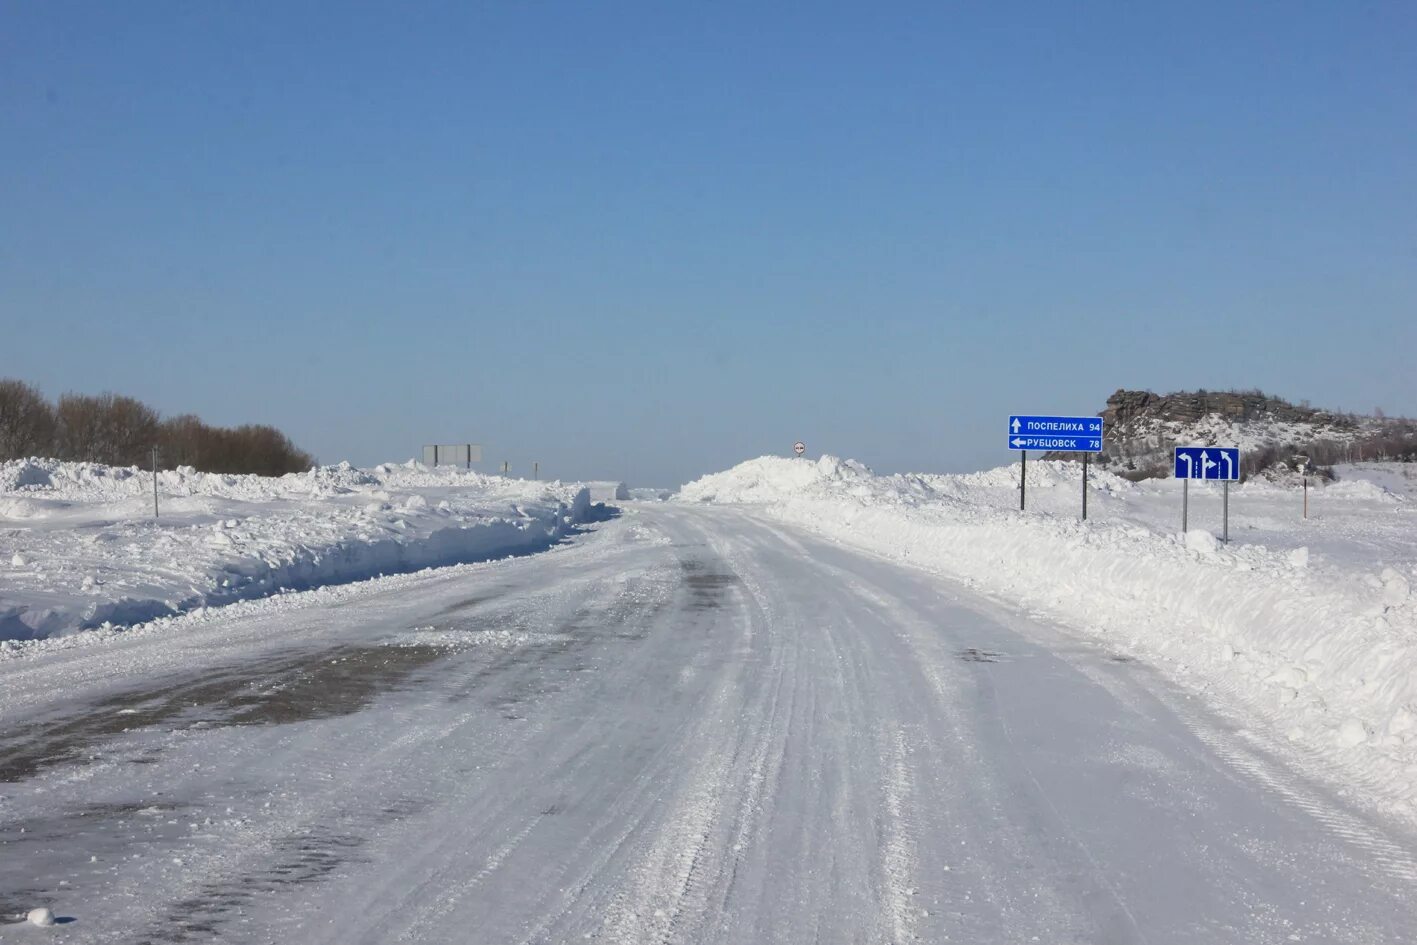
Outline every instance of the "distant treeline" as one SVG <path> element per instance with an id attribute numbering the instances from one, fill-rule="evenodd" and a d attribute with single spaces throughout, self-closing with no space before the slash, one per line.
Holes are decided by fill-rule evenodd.
<path id="1" fill-rule="evenodd" d="M 0 379 L 0 461 L 38 456 L 122 466 L 150 466 L 152 446 L 158 446 L 160 467 L 190 466 L 202 472 L 241 473 L 274 476 L 306 470 L 314 464 L 314 457 L 296 447 L 285 434 L 270 426 L 250 425 L 228 428 L 210 426 L 191 414 L 162 419 L 157 411 L 134 398 L 108 393 L 97 395 L 65 394 L 51 404 L 36 387 L 17 380 Z"/>

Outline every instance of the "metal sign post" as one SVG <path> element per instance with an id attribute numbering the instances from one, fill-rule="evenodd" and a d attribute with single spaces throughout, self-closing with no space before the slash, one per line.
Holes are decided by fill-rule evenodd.
<path id="1" fill-rule="evenodd" d="M 428 466 L 451 465 L 461 465 L 470 470 L 473 464 L 482 461 L 482 449 L 479 444 L 462 443 L 458 444 L 432 444 L 423 446 L 423 463 Z"/>
<path id="2" fill-rule="evenodd" d="M 1088 495 L 1087 491 L 1088 481 L 1088 476 L 1089 454 L 1083 453 L 1083 460 L 1082 495 L 1082 520 L 1087 520 L 1087 503 Z"/>
<path id="3" fill-rule="evenodd" d="M 1223 484 L 1223 525 L 1222 542 L 1228 544 L 1228 501 L 1230 481 L 1226 480 Z"/>
<path id="4" fill-rule="evenodd" d="M 1303 517 L 1306 521 L 1308 515 L 1307 476 L 1307 467 L 1309 463 L 1309 456 L 1300 454 L 1293 457 L 1293 462 L 1296 464 L 1301 475 L 1303 486 Z"/>
<path id="5" fill-rule="evenodd" d="M 1026 464 L 1027 452 L 1025 449 L 1021 454 L 1020 491 L 1020 511 L 1025 510 L 1026 504 Z"/>
<path id="6" fill-rule="evenodd" d="M 1095 416 L 1072 417 L 1025 415 L 1011 415 L 1008 426 L 1008 449 L 1021 452 L 1020 510 L 1026 509 L 1026 453 L 1030 449 L 1058 452 L 1079 452 L 1084 454 L 1083 477 L 1083 499 L 1082 518 L 1086 520 L 1087 492 L 1087 454 L 1101 452 L 1103 440 L 1103 420 Z"/>
<path id="7" fill-rule="evenodd" d="M 1228 542 L 1228 500 L 1229 482 L 1239 480 L 1240 466 L 1239 448 L 1229 447 L 1198 446 L 1194 447 L 1176 447 L 1174 451 L 1173 474 L 1175 478 L 1183 481 L 1183 499 L 1182 532 L 1187 532 L 1188 526 L 1189 482 L 1193 479 L 1207 481 L 1220 481 L 1224 484 L 1223 501 L 1223 540 Z"/>
<path id="8" fill-rule="evenodd" d="M 159 450 L 155 445 L 152 449 L 153 477 L 154 518 L 159 519 L 158 476 L 158 456 Z"/>

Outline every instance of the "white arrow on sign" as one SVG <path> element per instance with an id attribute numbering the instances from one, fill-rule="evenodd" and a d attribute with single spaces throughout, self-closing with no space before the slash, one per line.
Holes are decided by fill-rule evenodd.
<path id="1" fill-rule="evenodd" d="M 1017 437 L 1011 442 L 1015 447 L 1019 447 L 1025 445 L 1028 441 Z"/>
<path id="2" fill-rule="evenodd" d="M 1193 478 L 1194 470 L 1192 457 L 1186 453 L 1179 456 L 1180 460 L 1186 463 L 1187 467 L 1187 478 Z"/>
<path id="3" fill-rule="evenodd" d="M 1232 456 L 1227 451 L 1221 454 L 1226 463 L 1227 469 L 1227 479 L 1235 479 L 1233 461 Z"/>
<path id="4" fill-rule="evenodd" d="M 1021 426 L 1019 421 L 1016 417 L 1012 422 L 1012 430 L 1016 435 L 1019 431 Z"/>
<path id="5" fill-rule="evenodd" d="M 1204 451 L 1201 454 L 1201 465 L 1202 479 L 1207 478 L 1208 469 L 1218 467 L 1218 464 L 1210 459 L 1208 452 Z"/>

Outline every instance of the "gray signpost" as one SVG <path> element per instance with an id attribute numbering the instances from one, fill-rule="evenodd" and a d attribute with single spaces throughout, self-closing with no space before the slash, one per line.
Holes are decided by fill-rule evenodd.
<path id="1" fill-rule="evenodd" d="M 1027 450 L 1032 449 L 1055 452 L 1079 452 L 1083 454 L 1082 501 L 1082 520 L 1087 518 L 1088 455 L 1102 452 L 1103 434 L 1103 420 L 1099 417 L 1074 417 L 1014 415 L 1009 418 L 1008 449 L 1021 452 L 1020 495 L 1020 510 L 1026 509 L 1026 468 Z"/>
<path id="2" fill-rule="evenodd" d="M 444 465 L 462 465 L 469 470 L 472 464 L 482 460 L 481 445 L 461 442 L 461 444 L 442 444 L 424 445 L 423 450 L 423 461 L 425 465 L 433 466 Z"/>

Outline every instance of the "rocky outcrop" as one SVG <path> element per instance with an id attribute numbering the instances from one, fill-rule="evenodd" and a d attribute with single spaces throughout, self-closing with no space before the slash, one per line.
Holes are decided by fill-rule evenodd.
<path id="1" fill-rule="evenodd" d="M 1212 392 L 1203 390 L 1160 394 L 1149 391 L 1119 389 L 1107 399 L 1105 409 L 1098 414 L 1104 419 L 1104 448 L 1097 461 L 1130 478 L 1144 478 L 1170 475 L 1172 448 L 1176 445 L 1214 444 L 1239 446 L 1251 467 L 1258 469 L 1296 452 L 1326 456 L 1327 464 L 1363 456 L 1355 446 L 1393 435 L 1394 422 L 1316 409 L 1253 391 Z M 1046 459 L 1078 460 L 1081 454 L 1045 454 Z M 1412 423 L 1401 420 L 1403 438 L 1412 432 Z M 1399 437 L 1398 448 L 1408 441 Z"/>
<path id="2" fill-rule="evenodd" d="M 1264 418 L 1288 422 L 1300 422 L 1326 426 L 1354 427 L 1356 423 L 1350 418 L 1292 403 L 1258 392 L 1179 392 L 1161 395 L 1148 391 L 1132 391 L 1120 389 L 1108 398 L 1106 407 L 1101 413 L 1108 439 L 1126 435 L 1140 420 L 1194 423 L 1211 414 L 1233 422 L 1241 422 Z"/>

